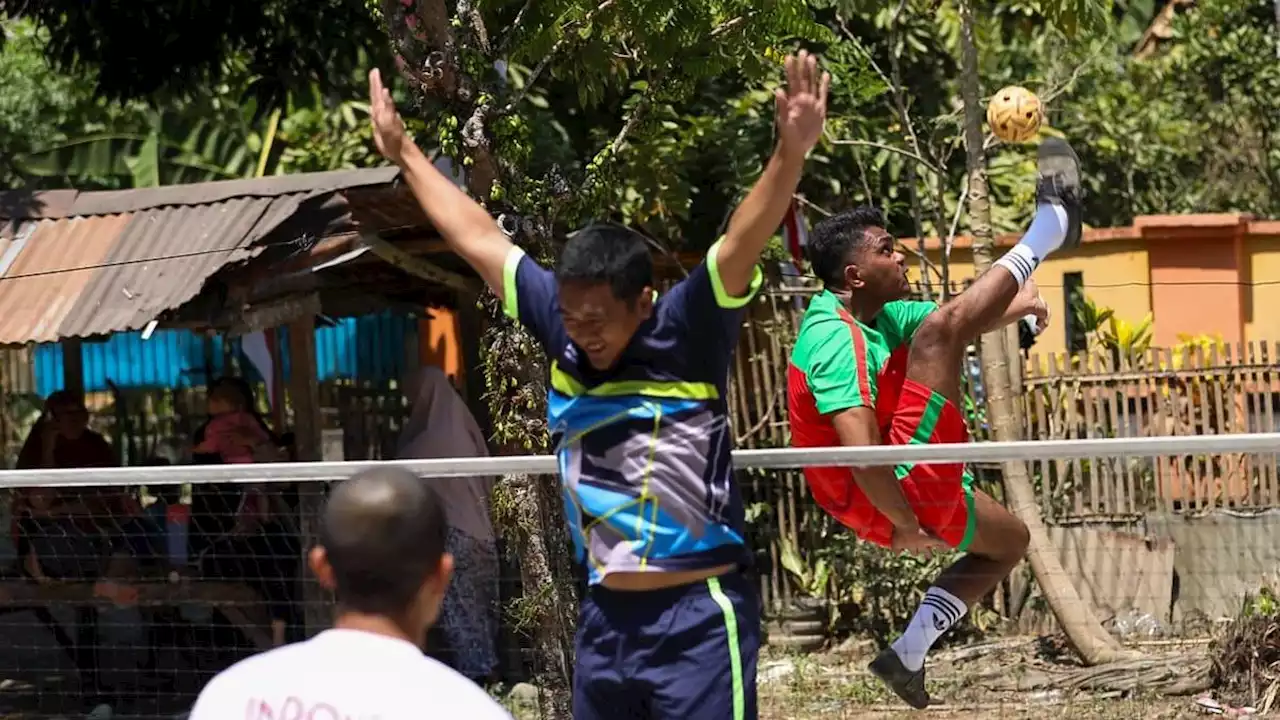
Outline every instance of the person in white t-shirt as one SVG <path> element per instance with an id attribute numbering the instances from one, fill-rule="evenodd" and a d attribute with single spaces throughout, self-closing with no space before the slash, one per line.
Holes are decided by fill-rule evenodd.
<path id="1" fill-rule="evenodd" d="M 401 468 L 379 468 L 359 474 L 337 486 L 326 503 L 319 531 L 319 545 L 310 551 L 309 562 L 322 585 L 337 594 L 338 612 L 334 627 L 305 642 L 285 646 L 245 659 L 219 674 L 201 692 L 188 720 L 365 720 L 420 720 L 425 717 L 511 720 L 511 715 L 474 683 L 421 652 L 428 628 L 436 621 L 454 564 L 445 547 L 448 529 L 442 502 L 430 486 Z"/>

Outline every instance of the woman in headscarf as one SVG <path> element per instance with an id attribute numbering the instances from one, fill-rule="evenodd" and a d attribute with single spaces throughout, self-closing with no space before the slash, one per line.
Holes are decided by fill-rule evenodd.
<path id="1" fill-rule="evenodd" d="M 442 607 L 441 626 L 454 654 L 456 670 L 480 684 L 491 678 L 498 665 L 496 647 L 499 605 L 498 585 L 499 563 L 495 537 L 490 518 L 490 495 L 496 480 L 491 477 L 429 479 L 444 501 L 449 524 L 448 550 L 454 556 L 455 570 Z M 488 455 L 485 438 L 463 400 L 440 369 L 428 366 L 418 371 L 405 384 L 405 394 L 412 402 L 411 415 L 402 432 L 398 448 L 398 459 L 426 459 L 456 457 L 482 457 Z"/>

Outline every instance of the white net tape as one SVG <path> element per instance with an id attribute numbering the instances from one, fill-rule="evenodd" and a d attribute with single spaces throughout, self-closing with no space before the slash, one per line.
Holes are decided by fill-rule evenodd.
<path id="1" fill-rule="evenodd" d="M 1280 433 L 1136 438 L 1092 439 L 864 447 L 760 449 L 738 450 L 732 453 L 736 469 L 784 469 L 831 466 L 879 466 L 903 463 L 930 464 L 996 462 L 1111 457 L 1149 457 L 1239 453 L 1280 454 Z M 50 470 L 0 470 L 0 487 L 55 487 L 233 483 L 338 481 L 375 466 L 399 466 L 425 478 L 448 478 L 514 474 L 552 474 L 557 472 L 557 458 L 547 455 L 478 458 L 449 458 L 426 460 L 299 463 L 239 465 L 122 468 Z"/>

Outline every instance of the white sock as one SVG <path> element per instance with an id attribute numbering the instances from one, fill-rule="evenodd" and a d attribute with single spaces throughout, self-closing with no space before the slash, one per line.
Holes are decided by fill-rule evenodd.
<path id="1" fill-rule="evenodd" d="M 923 667 L 926 655 L 934 643 L 948 630 L 962 619 L 968 610 L 965 603 L 947 591 L 937 587 L 930 587 L 916 612 L 902 636 L 891 645 L 906 668 L 915 672 Z"/>
<path id="2" fill-rule="evenodd" d="M 1068 225 L 1068 217 L 1065 209 L 1058 205 L 1047 203 L 1038 206 L 1036 214 L 1029 228 L 1017 245 L 997 261 L 995 265 L 1005 268 L 1017 281 L 1020 286 L 1025 283 L 1042 260 L 1061 246 L 1065 238 Z"/>

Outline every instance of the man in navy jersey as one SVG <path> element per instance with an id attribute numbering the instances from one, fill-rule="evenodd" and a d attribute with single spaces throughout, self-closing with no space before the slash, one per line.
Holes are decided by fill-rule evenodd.
<path id="1" fill-rule="evenodd" d="M 743 311 L 763 281 L 756 262 L 788 210 L 808 153 L 823 133 L 829 77 L 819 71 L 816 58 L 803 52 L 786 60 L 787 85 L 776 92 L 778 143 L 759 181 L 734 213 L 725 232 L 689 276 L 660 297 L 654 290 L 653 263 L 644 239 L 624 228 L 597 223 L 576 232 L 567 242 L 554 272 L 542 267 L 507 239 L 487 212 L 440 174 L 408 137 L 376 70 L 370 74 L 374 138 L 380 152 L 398 165 L 431 222 L 544 348 L 550 361 L 548 419 L 559 462 L 567 519 L 579 558 L 587 567 L 591 587 L 582 602 L 576 642 L 573 708 L 574 719 L 741 720 L 757 717 L 755 682 L 760 616 L 754 590 L 741 574 L 749 558 L 744 543 L 744 509 L 731 470 L 727 383 Z"/>

